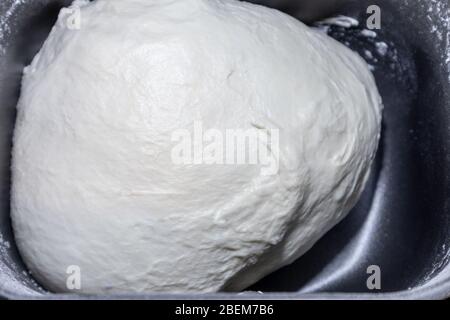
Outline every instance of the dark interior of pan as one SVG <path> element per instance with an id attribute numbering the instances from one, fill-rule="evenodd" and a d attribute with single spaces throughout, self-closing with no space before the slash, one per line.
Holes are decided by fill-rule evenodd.
<path id="1" fill-rule="evenodd" d="M 372 66 L 385 106 L 382 139 L 369 183 L 360 201 L 347 218 L 327 234 L 306 254 L 291 265 L 275 272 L 251 287 L 250 291 L 261 291 L 270 296 L 274 292 L 284 292 L 293 297 L 303 297 L 307 294 L 339 293 L 412 292 L 440 278 L 439 288 L 428 293 L 429 298 L 450 295 L 447 265 L 450 243 L 450 90 L 449 4 L 447 0 L 435 1 L 360 0 L 356 1 L 322 0 L 263 0 L 255 2 L 274 7 L 310 23 L 330 16 L 345 15 L 359 20 L 359 26 L 332 26 L 327 30 L 329 34 L 361 54 Z M 60 7 L 70 4 L 70 0 L 3 0 L 0 4 L 0 297 L 24 297 L 42 292 L 22 263 L 14 242 L 9 215 L 10 153 L 15 116 L 15 108 L 20 91 L 21 72 L 40 48 L 56 18 Z M 376 4 L 381 10 L 381 28 L 375 37 L 363 35 L 369 15 L 366 8 Z M 381 290 L 369 290 L 366 282 L 368 277 L 367 268 L 372 265 L 379 266 L 381 274 Z"/>

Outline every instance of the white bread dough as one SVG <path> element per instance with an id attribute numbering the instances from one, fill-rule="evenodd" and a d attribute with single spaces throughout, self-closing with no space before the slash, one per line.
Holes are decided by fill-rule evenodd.
<path id="1" fill-rule="evenodd" d="M 92 3 L 77 1 L 73 6 L 81 9 L 81 29 L 72 30 L 59 21 L 31 65 L 25 69 L 13 146 L 12 218 L 17 243 L 24 260 L 34 276 L 51 291 L 67 292 L 68 266 L 79 266 L 82 293 L 137 292 L 208 292 L 224 290 L 242 290 L 271 272 L 294 261 L 349 212 L 363 190 L 379 140 L 382 104 L 372 75 L 362 58 L 329 37 L 276 10 L 232 0 L 98 0 Z M 191 127 L 195 120 L 210 128 L 279 128 L 279 172 L 275 175 L 262 175 L 260 165 L 182 165 L 171 162 L 172 131 Z"/>

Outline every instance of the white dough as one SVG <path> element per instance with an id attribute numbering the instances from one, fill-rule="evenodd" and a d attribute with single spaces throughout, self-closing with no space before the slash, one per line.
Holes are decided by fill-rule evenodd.
<path id="1" fill-rule="evenodd" d="M 80 30 L 65 27 L 62 15 L 40 52 L 25 70 L 14 138 L 12 174 L 12 217 L 16 240 L 24 260 L 34 276 L 49 289 L 57 292 L 72 291 L 66 286 L 73 266 L 80 267 L 82 293 L 139 292 L 206 292 L 244 289 L 271 272 L 292 262 L 312 247 L 314 243 L 345 216 L 356 202 L 367 179 L 379 140 L 382 104 L 372 75 L 363 59 L 337 42 L 278 11 L 248 3 L 231 0 L 97 0 L 93 2 L 75 1 L 74 7 L 80 7 Z M 260 165 L 177 165 L 171 160 L 172 132 L 185 128 L 192 131 L 193 121 L 201 121 L 204 127 L 222 130 L 253 127 L 279 129 L 279 172 L 275 175 L 262 175 Z"/>

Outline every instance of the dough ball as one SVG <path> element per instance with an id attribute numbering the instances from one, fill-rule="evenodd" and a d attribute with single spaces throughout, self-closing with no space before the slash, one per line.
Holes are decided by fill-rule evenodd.
<path id="1" fill-rule="evenodd" d="M 329 37 L 276 10 L 234 0 L 97 0 L 93 2 L 77 1 L 71 6 L 79 15 L 79 28 L 67 27 L 67 13 L 61 15 L 40 52 L 25 70 L 14 138 L 12 174 L 12 217 L 16 240 L 25 263 L 43 285 L 56 292 L 72 292 L 70 275 L 79 270 L 82 293 L 139 292 L 208 292 L 244 289 L 271 272 L 294 261 L 312 247 L 314 243 L 345 216 L 356 202 L 367 179 L 379 140 L 382 105 L 373 77 L 362 58 Z M 174 161 L 174 150 L 180 146 L 176 133 L 198 135 L 199 125 L 204 134 L 226 135 L 227 130 L 251 130 L 271 139 L 260 144 L 269 152 L 268 163 L 192 162 Z M 201 151 L 208 154 L 207 138 Z M 187 157 L 187 149 L 180 153 Z"/>

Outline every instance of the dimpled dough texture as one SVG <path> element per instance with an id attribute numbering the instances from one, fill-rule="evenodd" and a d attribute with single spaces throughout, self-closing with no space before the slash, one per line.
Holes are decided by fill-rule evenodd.
<path id="1" fill-rule="evenodd" d="M 15 132 L 13 152 L 12 215 L 16 240 L 22 256 L 33 276 L 47 288 L 57 292 L 73 292 L 67 284 L 70 273 L 80 271 L 81 288 L 76 290 L 83 293 L 158 292 L 205 292 L 242 290 L 271 272 L 292 262 L 312 247 L 314 243 L 345 216 L 356 202 L 367 180 L 379 139 L 382 105 L 374 80 L 366 64 L 359 56 L 327 36 L 276 10 L 233 0 L 98 0 L 91 3 L 77 0 L 72 6 L 80 9 L 80 29 L 69 28 L 62 13 L 40 52 L 25 70 Z M 279 130 L 279 168 L 274 175 L 262 174 L 263 164 L 182 164 L 173 161 L 173 132 L 180 129 L 193 131 L 194 122 L 201 122 L 203 128 Z"/>

